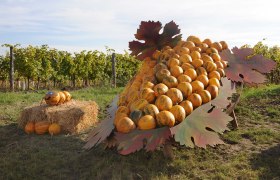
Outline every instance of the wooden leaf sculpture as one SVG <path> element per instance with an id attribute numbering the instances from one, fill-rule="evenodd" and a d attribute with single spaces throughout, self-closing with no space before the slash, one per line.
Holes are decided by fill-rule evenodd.
<path id="1" fill-rule="evenodd" d="M 195 145 L 199 147 L 206 148 L 206 144 L 207 145 L 213 146 L 217 144 L 223 144 L 223 141 L 219 137 L 218 133 L 222 134 L 226 130 L 230 130 L 226 127 L 228 123 L 234 119 L 228 115 L 223 109 L 229 104 L 228 98 L 232 96 L 235 91 L 235 89 L 230 80 L 227 80 L 227 78 L 222 78 L 222 85 L 219 91 L 219 95 L 213 100 L 208 103 L 201 106 L 196 109 L 188 116 L 187 116 L 185 120 L 175 127 L 171 128 L 171 132 L 174 136 L 176 141 L 183 145 L 193 148 Z M 215 107 L 211 106 L 214 105 Z"/>
<path id="2" fill-rule="evenodd" d="M 211 102 L 212 105 L 219 108 L 225 109 L 229 104 L 231 102 L 230 98 L 234 92 L 235 94 L 236 92 L 235 85 L 236 85 L 235 83 L 229 80 L 225 77 L 223 78 L 221 78 L 222 85 L 219 91 L 219 95 L 214 99 Z"/>
<path id="3" fill-rule="evenodd" d="M 193 148 L 195 145 L 199 147 L 206 148 L 206 145 L 214 146 L 218 144 L 223 144 L 223 141 L 219 137 L 218 133 L 222 134 L 225 130 L 229 130 L 227 127 L 228 122 L 233 119 L 219 108 L 214 108 L 211 112 L 207 113 L 214 107 L 208 103 L 201 106 L 192 112 L 185 120 L 175 127 L 171 128 L 171 133 L 174 134 L 175 141 L 179 142 L 182 145 Z"/>
<path id="4" fill-rule="evenodd" d="M 106 119 L 102 120 L 100 124 L 95 128 L 91 132 L 88 137 L 86 145 L 84 147 L 85 149 L 89 149 L 99 144 L 104 141 L 107 137 L 109 137 L 114 128 L 113 120 L 114 120 L 116 109 L 117 111 L 117 106 L 118 96 L 117 96 L 110 105 L 108 109 L 107 108 L 108 116 L 107 115 Z"/>
<path id="5" fill-rule="evenodd" d="M 115 137 L 117 140 L 119 144 L 118 149 L 120 154 L 125 155 L 138 151 L 143 148 L 147 151 L 151 151 L 155 150 L 158 146 L 163 145 L 165 142 L 171 135 L 170 129 L 168 127 L 164 127 L 162 128 L 155 129 L 149 130 L 135 130 L 132 132 L 127 134 L 119 133 L 115 132 Z"/>
<path id="6" fill-rule="evenodd" d="M 172 21 L 168 23 L 164 26 L 162 34 L 159 33 L 162 28 L 162 24 L 158 21 L 157 22 L 151 21 L 145 22 L 147 21 L 142 21 L 140 25 L 139 29 L 137 29 L 137 33 L 135 34 L 135 38 L 140 41 L 133 41 L 129 42 L 129 47 L 132 52 L 131 55 L 136 55 L 138 59 L 142 60 L 146 57 L 148 57 L 152 56 L 153 52 L 167 45 L 172 47 L 181 39 L 180 30 L 176 24 Z M 145 41 L 146 42 L 139 42 L 141 41 Z"/>
<path id="7" fill-rule="evenodd" d="M 228 49 L 221 52 L 220 55 L 222 59 L 228 61 L 229 66 L 225 70 L 226 76 L 231 80 L 236 82 L 259 83 L 264 83 L 266 79 L 264 75 L 261 73 L 268 73 L 276 67 L 276 62 L 272 61 L 274 60 L 267 59 L 261 55 L 253 55 L 254 51 L 250 48 L 245 48 L 239 49 L 235 46 L 232 50 L 232 52 Z"/>

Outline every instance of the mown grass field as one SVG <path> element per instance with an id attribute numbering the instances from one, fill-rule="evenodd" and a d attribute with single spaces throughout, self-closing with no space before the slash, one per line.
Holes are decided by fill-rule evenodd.
<path id="1" fill-rule="evenodd" d="M 214 148 L 208 147 L 206 150 L 197 148 L 192 149 L 180 146 L 173 147 L 175 158 L 172 160 L 166 159 L 160 150 L 150 153 L 141 151 L 128 156 L 121 156 L 113 149 L 104 150 L 101 146 L 88 151 L 82 149 L 85 143 L 86 133 L 79 135 L 61 135 L 53 137 L 47 135 L 26 135 L 22 130 L 17 128 L 17 121 L 20 111 L 25 107 L 39 102 L 46 91 L 13 93 L 0 93 L 0 179 L 97 179 L 280 179 L 280 85 L 270 85 L 257 88 L 248 88 L 243 91 L 240 102 L 237 107 L 236 112 L 240 129 L 224 133 L 221 137 L 225 142 L 225 145 L 220 145 Z M 105 107 L 122 88 L 112 89 L 96 89 L 90 88 L 71 92 L 75 99 L 84 100 L 94 100 L 100 105 L 100 118 Z"/>

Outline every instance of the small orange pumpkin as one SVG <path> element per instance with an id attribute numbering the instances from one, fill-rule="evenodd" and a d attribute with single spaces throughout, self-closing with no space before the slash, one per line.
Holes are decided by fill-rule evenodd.
<path id="1" fill-rule="evenodd" d="M 47 133 L 48 131 L 49 126 L 49 122 L 47 121 L 39 121 L 35 123 L 35 130 L 36 134 L 40 134 L 39 135 Z"/>
<path id="2" fill-rule="evenodd" d="M 163 111 L 162 111 L 156 115 L 156 119 L 159 126 L 166 126 L 173 127 L 175 123 L 175 119 L 174 115 L 170 112 L 165 110 Z"/>
<path id="3" fill-rule="evenodd" d="M 142 117 L 141 116 L 140 120 L 139 120 L 137 125 L 139 129 L 144 130 L 154 129 L 156 126 L 156 121 L 154 117 L 150 115 L 146 115 Z"/>
<path id="4" fill-rule="evenodd" d="M 56 123 L 52 123 L 49 127 L 48 130 L 49 134 L 52 135 L 56 135 L 61 133 L 61 126 L 60 125 Z"/>
<path id="5" fill-rule="evenodd" d="M 135 129 L 136 128 L 135 124 L 131 119 L 127 117 L 122 117 L 124 118 L 120 119 L 116 125 L 116 128 L 118 132 L 124 133 L 128 133 Z"/>
<path id="6" fill-rule="evenodd" d="M 25 126 L 24 131 L 28 134 L 34 133 L 35 129 L 35 123 L 33 122 L 27 122 L 27 124 Z"/>
<path id="7" fill-rule="evenodd" d="M 179 105 L 177 105 L 173 106 L 170 110 L 170 112 L 174 115 L 175 119 L 175 121 L 179 123 L 183 121 L 185 119 L 186 115 L 185 111 L 183 107 Z"/>

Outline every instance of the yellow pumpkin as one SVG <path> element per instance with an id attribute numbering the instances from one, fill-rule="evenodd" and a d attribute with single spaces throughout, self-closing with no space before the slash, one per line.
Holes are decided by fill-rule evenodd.
<path id="1" fill-rule="evenodd" d="M 124 117 L 120 119 L 116 125 L 116 128 L 118 132 L 124 133 L 128 133 L 135 129 L 136 128 L 135 124 L 131 119 L 127 117 Z"/>
<path id="2" fill-rule="evenodd" d="M 170 112 L 174 115 L 175 119 L 175 121 L 179 123 L 183 121 L 185 119 L 186 115 L 185 110 L 182 106 L 178 105 L 173 106 L 170 110 Z"/>
<path id="3" fill-rule="evenodd" d="M 49 127 L 48 130 L 49 134 L 52 135 L 56 135 L 61 133 L 61 126 L 60 125 L 56 123 L 52 123 Z"/>
<path id="4" fill-rule="evenodd" d="M 71 98 L 71 94 L 67 91 L 62 91 L 64 94 L 66 98 L 65 101 L 66 102 L 70 101 L 72 97 Z"/>
<path id="5" fill-rule="evenodd" d="M 25 126 L 24 131 L 28 134 L 34 133 L 35 129 L 35 123 L 33 122 L 27 122 L 27 124 Z"/>
<path id="6" fill-rule="evenodd" d="M 163 95 L 168 91 L 168 87 L 164 84 L 162 83 L 160 83 L 154 86 L 155 97 L 156 96 L 157 97 L 161 95 Z"/>
<path id="7" fill-rule="evenodd" d="M 166 95 L 172 100 L 173 105 L 174 105 L 181 102 L 183 99 L 183 95 L 181 91 L 179 89 L 175 88 L 171 88 L 167 91 Z"/>
<path id="8" fill-rule="evenodd" d="M 164 95 L 160 95 L 159 98 L 158 96 L 155 102 L 155 104 L 159 110 L 159 111 L 166 110 L 170 110 L 172 107 L 172 101 L 168 96 Z"/>
<path id="9" fill-rule="evenodd" d="M 193 106 L 191 101 L 185 100 L 186 101 L 182 101 L 180 104 L 180 106 L 182 106 L 184 108 L 186 116 L 190 114 L 191 114 L 191 113 L 193 110 Z"/>
<path id="10" fill-rule="evenodd" d="M 183 96 L 183 97 L 187 98 L 192 92 L 192 87 L 190 83 L 188 82 L 182 82 L 178 84 L 177 88 L 182 92 Z"/>
<path id="11" fill-rule="evenodd" d="M 58 103 L 59 105 L 64 103 L 66 99 L 66 97 L 64 93 L 63 92 L 59 92 L 60 99 Z"/>
<path id="12" fill-rule="evenodd" d="M 139 129 L 144 130 L 154 129 L 156 126 L 156 121 L 154 117 L 150 115 L 146 115 L 142 117 L 141 117 L 138 122 L 137 125 Z"/>
<path id="13" fill-rule="evenodd" d="M 155 92 L 150 88 L 145 88 L 141 90 L 140 93 L 140 98 L 145 99 L 150 103 L 153 103 L 155 99 L 156 95 L 155 97 Z"/>
<path id="14" fill-rule="evenodd" d="M 50 125 L 48 121 L 39 121 L 35 123 L 35 130 L 36 134 L 40 134 L 38 135 L 44 134 L 48 132 L 49 125 Z"/>
<path id="15" fill-rule="evenodd" d="M 166 126 L 173 127 L 175 123 L 175 119 L 174 115 L 170 112 L 165 110 L 160 112 L 156 115 L 157 124 L 160 126 Z"/>

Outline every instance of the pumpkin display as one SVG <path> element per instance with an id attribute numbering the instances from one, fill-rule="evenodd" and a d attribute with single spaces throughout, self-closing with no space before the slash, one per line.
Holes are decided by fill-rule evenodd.
<path id="1" fill-rule="evenodd" d="M 72 97 L 71 98 L 71 94 L 67 91 L 61 91 L 64 93 L 65 97 L 65 102 L 66 102 L 70 101 Z"/>
<path id="2" fill-rule="evenodd" d="M 125 88 L 124 92 L 119 96 L 118 107 L 115 116 L 114 123 L 116 131 L 126 133 L 128 133 L 135 128 L 143 130 L 153 129 L 153 128 L 165 126 L 171 127 L 182 122 L 185 118 L 193 112 L 193 110 L 217 97 L 220 85 L 220 79 L 226 75 L 224 69 L 228 63 L 220 58 L 219 52 L 228 47 L 224 41 L 218 42 L 213 42 L 209 39 L 204 39 L 203 41 L 196 36 L 190 36 L 185 40 L 180 40 L 174 47 L 168 46 L 164 46 L 159 50 L 155 50 L 152 55 L 145 58 L 139 72 Z"/>
<path id="3" fill-rule="evenodd" d="M 35 129 L 35 123 L 33 122 L 27 122 L 27 124 L 26 124 L 24 129 L 25 133 L 30 134 L 34 133 Z"/>
<path id="4" fill-rule="evenodd" d="M 60 91 L 59 93 L 58 91 L 60 98 L 60 99 L 58 103 L 58 105 L 63 104 L 65 102 L 66 98 L 66 97 L 64 93 Z"/>
<path id="5" fill-rule="evenodd" d="M 61 133 L 61 126 L 60 125 L 56 123 L 53 123 L 49 125 L 48 130 L 49 134 L 52 135 L 57 135 Z"/>
<path id="6" fill-rule="evenodd" d="M 47 121 L 39 121 L 35 123 L 35 130 L 36 134 L 40 135 L 44 134 L 48 132 L 48 130 L 50 123 Z"/>

